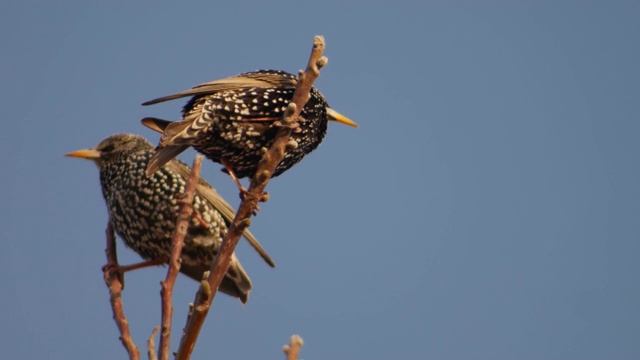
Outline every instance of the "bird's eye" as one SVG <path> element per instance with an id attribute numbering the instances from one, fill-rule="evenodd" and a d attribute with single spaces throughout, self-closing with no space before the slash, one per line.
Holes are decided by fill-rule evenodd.
<path id="1" fill-rule="evenodd" d="M 111 144 L 109 145 L 108 145 L 101 149 L 101 152 L 106 153 L 110 152 L 114 150 L 114 146 L 115 145 Z"/>

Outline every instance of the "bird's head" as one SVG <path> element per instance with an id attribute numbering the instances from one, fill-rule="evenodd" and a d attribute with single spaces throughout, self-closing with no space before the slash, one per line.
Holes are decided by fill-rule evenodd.
<path id="1" fill-rule="evenodd" d="M 116 134 L 103 139 L 96 147 L 92 148 L 79 150 L 65 154 L 65 156 L 85 159 L 93 161 L 99 168 L 103 161 L 107 161 L 117 155 L 134 152 L 142 150 L 149 150 L 153 148 L 149 142 L 140 136 L 131 134 Z"/>

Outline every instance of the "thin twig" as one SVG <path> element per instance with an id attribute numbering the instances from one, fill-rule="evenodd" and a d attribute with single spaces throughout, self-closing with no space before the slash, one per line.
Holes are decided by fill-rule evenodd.
<path id="1" fill-rule="evenodd" d="M 264 154 L 258 165 L 256 173 L 251 182 L 248 192 L 241 203 L 234 219 L 223 241 L 220 249 L 212 265 L 211 272 L 207 280 L 208 286 L 212 291 L 210 297 L 198 291 L 194 305 L 193 312 L 187 322 L 176 357 L 179 360 L 186 360 L 190 358 L 199 334 L 212 303 L 216 292 L 228 268 L 235 248 L 242 234 L 249 226 L 251 222 L 251 216 L 258 207 L 258 202 L 266 200 L 264 190 L 277 165 L 284 157 L 285 149 L 290 137 L 292 129 L 297 125 L 297 120 L 304 106 L 310 98 L 309 92 L 315 80 L 319 75 L 319 69 L 326 64 L 327 60 L 322 54 L 324 49 L 324 38 L 316 35 L 307 68 L 305 72 L 300 74 L 293 98 L 283 117 L 284 125 L 280 127 L 272 145 Z"/>
<path id="2" fill-rule="evenodd" d="M 154 339 L 158 332 L 161 328 L 161 326 L 156 326 L 153 330 L 150 336 L 147 341 L 148 357 L 149 360 L 157 360 L 157 358 Z"/>
<path id="3" fill-rule="evenodd" d="M 118 265 L 114 229 L 109 221 L 106 231 L 106 250 L 107 264 L 103 269 L 105 282 L 109 290 L 111 307 L 112 307 L 113 316 L 120 333 L 120 340 L 127 351 L 131 360 L 140 360 L 140 352 L 138 348 L 132 340 L 127 319 L 124 315 L 122 297 L 123 281 L 120 277 L 124 275 L 117 271 L 110 271 L 114 268 L 117 268 Z"/>
<path id="4" fill-rule="evenodd" d="M 166 277 L 165 281 L 161 282 L 162 314 L 162 331 L 160 337 L 160 344 L 158 358 L 161 360 L 168 360 L 170 351 L 171 329 L 171 325 L 173 312 L 172 301 L 172 294 L 176 279 L 180 269 L 181 261 L 181 253 L 184 246 L 184 241 L 193 212 L 193 201 L 200 174 L 201 164 L 204 157 L 196 155 L 190 175 L 185 187 L 185 190 L 180 201 L 182 205 L 176 221 L 176 227 L 172 237 L 172 250 Z"/>
<path id="5" fill-rule="evenodd" d="M 298 360 L 298 356 L 300 349 L 304 343 L 302 338 L 298 335 L 292 335 L 288 345 L 283 346 L 283 350 L 286 355 L 286 360 Z"/>

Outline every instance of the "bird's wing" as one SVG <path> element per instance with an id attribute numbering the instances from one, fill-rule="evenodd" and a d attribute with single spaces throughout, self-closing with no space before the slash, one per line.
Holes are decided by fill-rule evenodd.
<path id="1" fill-rule="evenodd" d="M 297 82 L 295 77 L 284 76 L 271 73 L 259 73 L 249 73 L 216 80 L 197 85 L 191 89 L 174 94 L 154 99 L 143 103 L 142 105 L 149 105 L 189 96 L 202 95 L 241 88 L 254 88 L 277 87 L 295 87 Z"/>
<path id="2" fill-rule="evenodd" d="M 235 210 L 227 203 L 218 192 L 201 178 L 199 179 L 196 190 L 197 194 L 210 203 L 214 208 L 220 212 L 224 219 L 230 223 L 234 218 L 236 214 Z M 247 228 L 243 234 L 250 244 L 271 268 L 276 266 L 266 251 L 252 233 Z M 177 160 L 166 163 L 166 165 L 170 170 L 175 172 L 187 179 L 189 176 L 191 171 L 187 165 Z"/>

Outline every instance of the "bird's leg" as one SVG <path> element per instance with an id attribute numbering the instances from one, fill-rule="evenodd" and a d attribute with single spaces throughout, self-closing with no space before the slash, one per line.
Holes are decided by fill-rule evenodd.
<path id="1" fill-rule="evenodd" d="M 247 195 L 248 193 L 247 189 L 241 184 L 238 178 L 232 168 L 231 164 L 226 161 L 225 159 L 221 158 L 221 163 L 225 168 L 229 176 L 230 176 L 237 186 L 241 193 L 241 197 L 242 199 L 242 195 Z"/>
<path id="2" fill-rule="evenodd" d="M 102 270 L 106 272 L 110 272 L 114 271 L 122 273 L 147 267 L 154 266 L 162 265 L 166 263 L 168 259 L 161 258 L 149 260 L 129 265 L 120 265 L 112 263 L 108 263 L 102 267 Z"/>
<path id="3" fill-rule="evenodd" d="M 209 226 L 202 218 L 196 210 L 194 209 L 191 216 L 197 221 L 202 228 L 208 229 L 209 227 Z"/>
<path id="4" fill-rule="evenodd" d="M 202 218 L 199 214 L 199 212 L 194 208 L 192 213 L 191 216 L 193 218 L 198 222 L 200 226 L 206 229 L 210 227 L 209 226 Z M 181 205 L 185 204 L 184 198 L 183 194 L 181 194 L 177 196 L 176 202 Z"/>
<path id="5" fill-rule="evenodd" d="M 130 271 L 152 266 L 156 266 L 161 265 L 167 263 L 167 259 L 161 258 L 153 259 L 130 265 L 123 266 L 118 264 L 112 263 L 108 263 L 102 267 L 102 271 L 106 273 L 108 277 L 110 273 L 115 272 L 117 273 L 122 283 L 124 289 L 124 273 Z"/>
<path id="6" fill-rule="evenodd" d="M 130 271 L 145 268 L 147 267 L 163 265 L 167 263 L 167 259 L 163 258 L 157 258 L 159 259 L 154 259 L 141 262 L 134 264 L 122 266 L 118 266 L 119 268 L 118 270 L 124 273 Z"/>
<path id="7" fill-rule="evenodd" d="M 221 163 L 225 168 L 227 172 L 232 179 L 236 184 L 240 192 L 240 199 L 243 201 L 252 196 L 247 190 L 240 182 L 238 178 L 232 168 L 231 164 L 226 161 L 225 159 L 221 158 Z M 256 205 L 256 209 L 253 213 L 254 217 L 258 214 L 255 212 L 260 210 L 260 207 Z"/>

